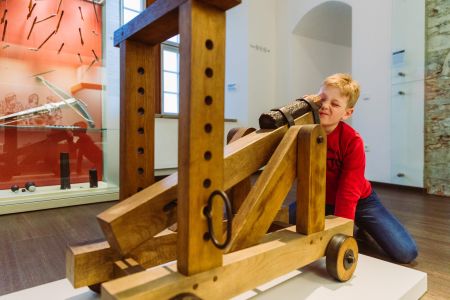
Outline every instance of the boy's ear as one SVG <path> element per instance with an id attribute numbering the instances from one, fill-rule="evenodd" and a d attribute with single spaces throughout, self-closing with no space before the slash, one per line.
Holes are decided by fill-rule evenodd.
<path id="1" fill-rule="evenodd" d="M 351 117 L 353 113 L 354 109 L 355 108 L 346 108 L 345 111 L 345 113 L 343 117 L 342 116 L 342 120 L 345 120 Z"/>

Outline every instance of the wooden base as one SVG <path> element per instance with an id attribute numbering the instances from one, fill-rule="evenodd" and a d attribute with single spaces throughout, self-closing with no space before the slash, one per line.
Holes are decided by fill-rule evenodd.
<path id="1" fill-rule="evenodd" d="M 333 236 L 340 233 L 352 236 L 353 230 L 353 224 L 351 220 L 335 217 L 325 219 L 325 230 L 314 234 L 306 235 L 295 233 L 295 226 L 266 235 L 261 243 L 255 246 L 224 255 L 224 265 L 192 276 L 185 276 L 177 272 L 175 263 L 134 274 L 102 284 L 102 299 L 167 299 L 183 293 L 191 293 L 203 299 L 223 299 L 232 297 L 296 269 L 304 266 L 324 256 L 328 244 Z"/>

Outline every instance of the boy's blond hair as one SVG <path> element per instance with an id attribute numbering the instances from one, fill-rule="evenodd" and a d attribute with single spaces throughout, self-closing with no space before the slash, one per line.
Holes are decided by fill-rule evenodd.
<path id="1" fill-rule="evenodd" d="M 338 88 L 340 91 L 342 96 L 348 97 L 348 101 L 347 106 L 348 108 L 352 108 L 355 106 L 360 94 L 360 86 L 358 82 L 352 79 L 351 74 L 342 73 L 338 73 L 330 76 L 326 78 L 323 82 L 322 86 L 329 86 Z"/>

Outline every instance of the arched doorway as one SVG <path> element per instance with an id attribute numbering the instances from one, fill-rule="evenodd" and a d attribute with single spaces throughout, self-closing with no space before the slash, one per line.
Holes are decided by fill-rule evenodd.
<path id="1" fill-rule="evenodd" d="M 292 44 L 292 57 L 291 72 L 294 76 L 292 84 L 292 92 L 296 95 L 300 95 L 316 92 L 322 81 L 328 75 L 339 72 L 351 73 L 352 69 L 352 7 L 345 3 L 338 1 L 326 1 L 316 6 L 303 15 L 294 28 L 292 32 L 293 43 Z"/>

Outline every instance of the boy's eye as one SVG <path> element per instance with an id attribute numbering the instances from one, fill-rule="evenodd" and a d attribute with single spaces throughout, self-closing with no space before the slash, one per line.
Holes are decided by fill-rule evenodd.
<path id="1" fill-rule="evenodd" d="M 332 103 L 332 106 L 337 107 L 341 106 L 337 103 Z"/>

